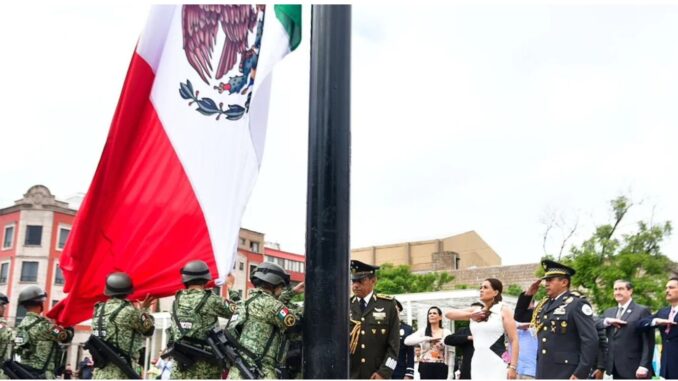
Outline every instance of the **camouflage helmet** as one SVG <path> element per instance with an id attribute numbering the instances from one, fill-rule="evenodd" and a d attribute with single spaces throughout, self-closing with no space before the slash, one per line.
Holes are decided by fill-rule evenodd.
<path id="1" fill-rule="evenodd" d="M 206 283 L 212 279 L 210 272 L 209 267 L 205 261 L 199 260 L 189 261 L 181 270 L 182 278 L 182 283 L 187 283 L 194 280 L 204 280 Z"/>
<path id="2" fill-rule="evenodd" d="M 23 289 L 20 293 L 18 297 L 18 303 L 21 304 L 28 302 L 43 302 L 47 296 L 47 295 L 40 287 L 36 286 L 30 286 Z"/>
<path id="3" fill-rule="evenodd" d="M 126 273 L 122 272 L 114 272 L 107 277 L 106 281 L 106 285 L 104 295 L 112 297 L 117 296 L 127 296 L 133 292 L 133 284 L 131 278 Z"/>
<path id="4" fill-rule="evenodd" d="M 264 262 L 259 265 L 254 271 L 251 276 L 252 278 L 260 280 L 275 286 L 282 284 L 286 286 L 289 285 L 290 280 L 290 276 L 283 268 L 276 264 L 269 262 Z"/>
<path id="5" fill-rule="evenodd" d="M 7 296 L 3 293 L 0 292 L 0 306 L 5 306 L 3 305 L 9 304 L 9 300 Z"/>

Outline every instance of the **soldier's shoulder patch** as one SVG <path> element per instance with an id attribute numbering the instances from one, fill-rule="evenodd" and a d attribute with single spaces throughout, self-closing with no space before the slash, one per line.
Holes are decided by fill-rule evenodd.
<path id="1" fill-rule="evenodd" d="M 228 308 L 231 313 L 235 313 L 237 310 L 237 304 L 233 303 L 228 303 Z"/>
<path id="2" fill-rule="evenodd" d="M 376 294 L 377 298 L 387 300 L 393 300 L 395 299 L 391 296 L 383 294 Z"/>
<path id="3" fill-rule="evenodd" d="M 295 322 L 296 324 L 296 319 L 294 315 L 290 313 L 288 308 L 284 306 L 278 311 L 277 315 L 277 318 L 281 320 L 285 326 L 289 327 L 294 326 Z"/>
<path id="4" fill-rule="evenodd" d="M 582 311 L 585 315 L 590 316 L 593 314 L 593 311 L 590 305 L 586 303 L 583 303 L 582 307 Z"/>

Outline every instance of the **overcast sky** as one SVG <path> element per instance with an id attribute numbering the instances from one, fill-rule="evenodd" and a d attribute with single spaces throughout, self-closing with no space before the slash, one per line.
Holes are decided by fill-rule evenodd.
<path id="1" fill-rule="evenodd" d="M 353 6 L 351 247 L 441 238 L 475 229 L 507 264 L 535 262 L 543 255 L 544 218 L 562 215 L 566 225 L 579 221 L 574 243 L 590 235 L 595 225 L 610 221 L 609 201 L 624 193 L 637 203 L 622 230 L 633 229 L 637 220 L 678 221 L 678 149 L 678 4 L 647 5 L 593 5 L 511 5 L 435 4 L 416 6 L 378 4 Z M 31 185 L 45 184 L 60 200 L 87 190 L 100 156 L 131 55 L 149 9 L 147 4 L 72 5 L 40 4 L 28 10 L 15 2 L 4 5 L 0 18 L 2 90 L 0 94 L 0 207 L 11 206 Z M 280 65 L 275 74 L 267 142 L 259 179 L 244 216 L 243 227 L 266 233 L 267 240 L 278 242 L 284 251 L 304 252 L 308 120 L 309 10 L 305 10 L 303 45 Z M 663 252 L 678 261 L 678 239 L 666 241 Z M 546 249 L 557 252 L 564 230 L 556 229 Z"/>

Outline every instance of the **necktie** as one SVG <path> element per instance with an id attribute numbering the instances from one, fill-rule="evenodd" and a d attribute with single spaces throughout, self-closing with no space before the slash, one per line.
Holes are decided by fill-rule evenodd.
<path id="1" fill-rule="evenodd" d="M 668 319 L 671 321 L 673 321 L 675 317 L 677 309 L 676 308 L 672 308 Z M 667 325 L 667 326 L 664 332 L 668 334 L 671 330 L 671 325 Z"/>
<path id="2" fill-rule="evenodd" d="M 616 318 L 616 319 L 620 319 L 623 313 L 623 307 L 619 306 L 617 311 Z"/>
<path id="3" fill-rule="evenodd" d="M 364 312 L 366 308 L 367 302 L 366 303 L 365 299 L 360 299 L 360 304 L 361 312 Z"/>

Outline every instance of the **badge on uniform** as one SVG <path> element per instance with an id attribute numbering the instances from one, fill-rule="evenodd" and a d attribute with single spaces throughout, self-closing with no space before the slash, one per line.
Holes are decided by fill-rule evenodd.
<path id="1" fill-rule="evenodd" d="M 565 315 L 566 313 L 565 307 L 566 306 L 562 305 L 560 306 L 554 310 L 553 315 Z"/>
<path id="2" fill-rule="evenodd" d="M 192 329 L 192 322 L 180 322 L 180 324 L 181 328 L 188 329 Z"/>
<path id="3" fill-rule="evenodd" d="M 384 308 L 375 308 L 373 313 L 372 314 L 375 320 L 384 320 L 386 317 L 386 313 L 384 312 Z"/>
<path id="4" fill-rule="evenodd" d="M 401 328 L 399 332 L 400 337 L 401 336 L 404 336 L 405 332 L 404 329 Z"/>
<path id="5" fill-rule="evenodd" d="M 593 312 L 591 306 L 587 304 L 583 304 L 582 307 L 582 311 L 585 315 L 590 316 L 594 313 Z"/>

